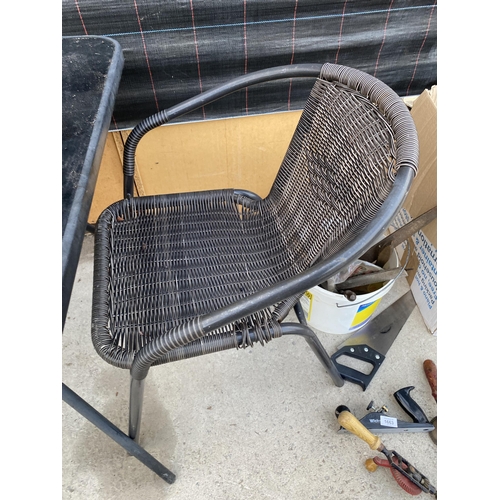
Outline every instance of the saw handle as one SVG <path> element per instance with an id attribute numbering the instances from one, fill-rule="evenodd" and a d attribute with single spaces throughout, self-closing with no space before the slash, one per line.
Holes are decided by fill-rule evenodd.
<path id="1" fill-rule="evenodd" d="M 384 447 L 384 446 L 380 438 L 371 433 L 353 414 L 346 410 L 342 410 L 338 416 L 338 420 L 341 426 L 358 437 L 363 440 L 369 445 L 372 450 L 376 450 L 381 451 Z"/>

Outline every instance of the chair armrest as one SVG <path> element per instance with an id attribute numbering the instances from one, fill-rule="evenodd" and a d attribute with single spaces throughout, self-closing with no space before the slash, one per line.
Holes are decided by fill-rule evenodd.
<path id="1" fill-rule="evenodd" d="M 133 184 L 135 165 L 135 154 L 138 143 L 146 133 L 183 115 L 217 100 L 234 92 L 253 85 L 274 80 L 304 77 L 315 78 L 319 77 L 323 64 L 297 64 L 261 70 L 236 78 L 227 83 L 205 92 L 145 119 L 134 127 L 127 139 L 124 148 L 123 162 L 124 182 L 124 198 L 133 197 Z"/>

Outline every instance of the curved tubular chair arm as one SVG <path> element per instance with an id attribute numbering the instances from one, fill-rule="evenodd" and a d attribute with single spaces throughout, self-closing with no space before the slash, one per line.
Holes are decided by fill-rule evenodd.
<path id="1" fill-rule="evenodd" d="M 193 97 L 168 109 L 147 118 L 134 127 L 127 139 L 124 148 L 123 164 L 124 180 L 124 198 L 133 197 L 133 184 L 135 165 L 135 155 L 137 146 L 142 137 L 151 130 L 187 113 L 206 105 L 234 92 L 255 84 L 281 79 L 307 77 L 319 77 L 323 64 L 296 64 L 261 70 L 233 79 L 227 83 Z"/>
<path id="2" fill-rule="evenodd" d="M 234 192 L 234 196 L 236 199 L 241 196 L 245 197 L 254 201 L 261 201 L 262 199 L 259 195 L 251 191 L 240 189 L 235 189 Z"/>
<path id="3" fill-rule="evenodd" d="M 398 171 L 392 191 L 384 202 L 379 212 L 364 230 L 363 236 L 355 239 L 351 242 L 340 252 L 316 264 L 309 269 L 293 277 L 258 292 L 251 296 L 218 310 L 205 315 L 173 329 L 156 338 L 141 349 L 136 355 L 132 364 L 131 373 L 132 377 L 138 380 L 145 378 L 152 364 L 171 349 L 179 347 L 202 337 L 210 332 L 278 303 L 293 295 L 300 294 L 324 281 L 361 255 L 377 241 L 390 224 L 401 207 L 414 177 L 414 170 L 409 167 L 403 167 Z"/>

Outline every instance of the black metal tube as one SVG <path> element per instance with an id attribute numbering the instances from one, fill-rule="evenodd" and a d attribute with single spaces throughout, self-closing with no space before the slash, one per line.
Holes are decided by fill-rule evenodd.
<path id="1" fill-rule="evenodd" d="M 283 335 L 299 335 L 303 337 L 326 369 L 337 387 L 342 387 L 345 382 L 328 354 L 314 332 L 308 327 L 299 323 L 283 323 L 281 326 Z"/>
<path id="2" fill-rule="evenodd" d="M 297 318 L 300 323 L 307 326 L 307 322 L 304 311 L 300 302 L 299 300 L 294 306 L 294 310 Z"/>
<path id="3" fill-rule="evenodd" d="M 143 403 L 145 380 L 137 380 L 131 377 L 130 384 L 129 418 L 129 437 L 137 443 L 139 443 L 141 420 Z"/>
<path id="4" fill-rule="evenodd" d="M 63 383 L 62 386 L 62 399 L 73 408 L 127 451 L 168 483 L 173 484 L 176 478 L 175 475 L 118 428 L 73 391 Z"/>
<path id="5" fill-rule="evenodd" d="M 254 72 L 235 78 L 228 82 L 208 91 L 202 93 L 196 96 L 170 108 L 165 113 L 164 117 L 169 121 L 210 103 L 234 92 L 250 86 L 275 80 L 292 78 L 307 77 L 319 77 L 323 64 L 296 64 L 270 68 Z"/>
<path id="6" fill-rule="evenodd" d="M 250 73 L 232 80 L 215 88 L 197 95 L 170 108 L 147 118 L 134 127 L 127 139 L 124 148 L 123 164 L 124 180 L 124 198 L 133 197 L 133 184 L 135 165 L 135 154 L 138 143 L 145 134 L 153 129 L 185 114 L 208 104 L 234 92 L 253 85 L 280 79 L 307 77 L 318 77 L 323 64 L 297 64 L 270 68 Z"/>
<path id="7" fill-rule="evenodd" d="M 234 195 L 237 196 L 244 196 L 251 199 L 255 201 L 259 201 L 263 199 L 257 194 L 251 191 L 246 190 L 242 189 L 235 189 L 234 191 Z"/>

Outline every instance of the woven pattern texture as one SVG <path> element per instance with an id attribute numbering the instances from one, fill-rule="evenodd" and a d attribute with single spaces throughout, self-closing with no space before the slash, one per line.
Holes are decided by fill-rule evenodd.
<path id="1" fill-rule="evenodd" d="M 359 234 L 379 209 L 393 186 L 397 151 L 393 129 L 388 120 L 366 96 L 341 84 L 321 78 L 316 80 L 289 148 L 269 195 L 263 200 L 256 201 L 227 190 L 133 198 L 116 203 L 105 210 L 99 219 L 96 234 L 95 289 L 106 291 L 108 299 L 94 302 L 95 347 L 117 366 L 128 367 L 135 352 L 159 335 L 187 321 L 228 305 L 307 269 L 320 259 L 337 251 Z M 262 343 L 280 335 L 279 322 L 284 312 L 271 307 L 214 332 L 196 342 L 197 354 L 210 352 L 228 344 L 243 348 L 252 343 L 247 333 L 251 328 Z M 190 356 L 190 346 L 184 346 L 180 355 L 167 355 L 155 364 Z M 325 66 L 324 74 L 330 79 L 337 77 Z M 369 88 L 375 79 L 365 82 Z"/>

